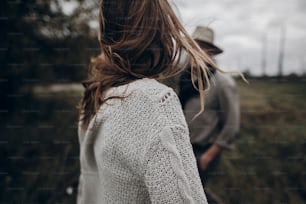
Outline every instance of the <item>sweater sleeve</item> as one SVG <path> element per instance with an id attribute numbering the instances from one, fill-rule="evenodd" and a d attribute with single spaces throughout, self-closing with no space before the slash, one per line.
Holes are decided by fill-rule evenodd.
<path id="1" fill-rule="evenodd" d="M 183 127 L 179 127 L 171 126 L 173 127 L 165 126 L 152 143 L 150 148 L 147 153 L 147 160 L 144 177 L 146 186 L 148 190 L 150 197 L 152 203 L 161 203 L 165 204 L 170 203 L 183 203 L 206 204 L 207 202 L 201 183 L 196 165 L 196 163 L 187 134 Z"/>
<path id="2" fill-rule="evenodd" d="M 79 175 L 79 182 L 77 188 L 77 196 L 76 200 L 77 204 L 78 204 L 82 203 L 81 198 L 82 200 L 82 188 L 83 180 L 82 175 Z"/>

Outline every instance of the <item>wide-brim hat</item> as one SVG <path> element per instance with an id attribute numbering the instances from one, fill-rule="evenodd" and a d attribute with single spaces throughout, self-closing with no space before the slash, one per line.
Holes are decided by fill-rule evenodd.
<path id="1" fill-rule="evenodd" d="M 196 40 L 199 44 L 200 46 L 204 48 L 209 52 L 215 55 L 220 54 L 224 51 L 223 50 L 214 44 L 214 32 L 211 28 L 202 26 L 197 26 L 192 36 L 194 40 Z"/>

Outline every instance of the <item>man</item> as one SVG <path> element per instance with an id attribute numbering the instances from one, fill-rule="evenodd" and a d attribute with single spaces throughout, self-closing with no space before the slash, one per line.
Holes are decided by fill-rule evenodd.
<path id="1" fill-rule="evenodd" d="M 198 165 L 198 167 L 203 187 L 206 183 L 210 175 L 216 173 L 216 168 L 219 164 L 221 153 L 223 149 L 233 149 L 232 142 L 239 129 L 239 102 L 234 81 L 228 74 L 224 74 L 211 68 L 212 75 L 209 78 L 211 86 L 210 90 L 205 93 L 205 109 L 203 113 L 193 120 L 192 119 L 200 110 L 199 92 L 190 84 L 190 67 L 184 72 L 180 78 L 179 89 L 179 95 L 190 131 L 190 135 L 191 141 Z M 198 26 L 193 35 L 194 38 L 200 47 L 211 57 L 215 56 L 223 52 L 223 50 L 214 45 L 214 34 L 213 30 L 207 27 Z M 222 203 L 216 198 L 214 198 L 213 194 L 206 191 L 207 196 L 209 203 Z"/>

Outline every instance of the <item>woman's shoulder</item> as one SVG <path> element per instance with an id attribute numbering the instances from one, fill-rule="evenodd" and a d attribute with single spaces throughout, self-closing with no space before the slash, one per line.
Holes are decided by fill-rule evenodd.
<path id="1" fill-rule="evenodd" d="M 172 88 L 169 87 L 161 83 L 154 79 L 144 78 L 143 79 L 139 79 L 132 82 L 128 84 L 113 88 L 112 88 L 106 93 L 106 97 L 118 96 L 121 97 L 128 99 L 136 99 L 140 101 L 143 99 L 144 100 L 149 100 L 153 102 L 157 102 L 163 100 L 163 99 L 167 94 L 172 93 L 170 94 L 175 94 Z"/>
<path id="2" fill-rule="evenodd" d="M 178 97 L 173 89 L 161 83 L 154 79 L 150 79 L 144 78 L 116 88 L 112 88 L 111 92 L 108 93 L 108 97 L 123 97 L 119 99 L 117 98 L 110 99 L 104 107 L 107 109 L 108 107 L 108 112 L 111 112 L 110 117 L 115 117 L 124 118 L 129 120 L 133 120 L 135 119 L 127 119 L 133 116 L 135 116 L 136 120 L 145 120 L 149 118 L 151 120 L 158 121 L 169 124 L 184 123 L 184 118 L 181 106 Z M 178 119 L 179 117 L 179 123 L 177 119 Z"/>

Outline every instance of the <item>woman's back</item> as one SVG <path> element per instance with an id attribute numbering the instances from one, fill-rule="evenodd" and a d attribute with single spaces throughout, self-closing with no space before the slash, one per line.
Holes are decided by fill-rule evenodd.
<path id="1" fill-rule="evenodd" d="M 152 79 L 144 78 L 116 88 L 109 89 L 105 96 L 120 96 L 124 99 L 111 99 L 102 105 L 95 118 L 90 123 L 87 131 L 83 131 L 81 123 L 79 125 L 81 172 L 78 199 L 78 203 L 179 203 L 207 203 L 198 174 L 188 134 L 188 128 L 178 98 L 172 89 Z"/>

